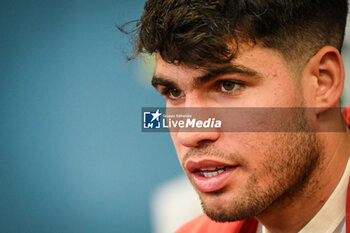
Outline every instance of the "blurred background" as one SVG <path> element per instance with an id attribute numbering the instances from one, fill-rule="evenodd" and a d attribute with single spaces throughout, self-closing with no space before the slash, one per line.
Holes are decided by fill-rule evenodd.
<path id="1" fill-rule="evenodd" d="M 115 26 L 138 18 L 142 12 L 144 0 L 121 1 L 115 0 L 62 0 L 58 1 L 30 0 L 0 0 L 0 231 L 9 233 L 26 232 L 44 233 L 48 232 L 65 233 L 152 232 L 151 201 L 157 188 L 166 181 L 182 174 L 169 135 L 165 133 L 141 133 L 141 107 L 164 106 L 163 100 L 149 85 L 152 62 L 135 61 L 127 63 L 126 56 L 131 54 L 130 38 L 119 32 Z M 346 41 L 344 48 L 344 56 L 347 67 L 350 56 L 350 42 Z M 343 97 L 343 106 L 350 104 L 349 89 Z M 348 76 L 346 88 L 350 87 Z"/>

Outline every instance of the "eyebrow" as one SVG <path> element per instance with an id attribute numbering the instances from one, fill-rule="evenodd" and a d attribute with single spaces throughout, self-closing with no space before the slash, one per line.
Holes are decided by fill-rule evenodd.
<path id="1" fill-rule="evenodd" d="M 210 69 L 208 69 L 206 73 L 194 79 L 194 86 L 197 87 L 202 85 L 216 78 L 221 75 L 230 74 L 240 74 L 246 76 L 253 77 L 257 76 L 258 72 L 250 68 L 240 65 L 234 65 L 230 64 L 230 65 L 223 66 L 218 68 Z"/>
<path id="2" fill-rule="evenodd" d="M 176 88 L 179 86 L 176 83 L 166 78 L 160 77 L 156 75 L 153 75 L 151 83 L 153 87 L 157 88 L 157 86 L 164 86 L 169 87 Z"/>
<path id="3" fill-rule="evenodd" d="M 193 85 L 194 87 L 198 87 L 203 85 L 204 84 L 209 82 L 221 75 L 230 74 L 241 74 L 245 76 L 261 78 L 263 76 L 260 76 L 258 72 L 250 68 L 241 65 L 237 65 L 229 64 L 230 65 L 226 65 L 215 68 L 207 69 L 204 74 L 194 78 Z M 164 86 L 174 88 L 178 88 L 178 85 L 173 81 L 167 78 L 159 76 L 155 74 L 153 77 L 151 82 L 154 87 L 157 88 L 157 86 Z"/>

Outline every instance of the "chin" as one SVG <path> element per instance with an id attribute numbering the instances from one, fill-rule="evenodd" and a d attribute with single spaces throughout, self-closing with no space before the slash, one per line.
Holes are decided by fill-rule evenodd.
<path id="1" fill-rule="evenodd" d="M 222 190 L 217 192 L 209 193 L 201 193 L 200 196 L 201 201 L 203 210 L 206 214 L 209 217 L 213 220 L 219 222 L 229 222 L 247 219 L 257 216 L 265 210 L 272 204 L 277 197 L 277 195 L 268 194 L 261 192 L 256 189 L 244 190 L 239 189 L 234 192 L 234 190 Z M 257 195 L 258 192 L 261 195 Z"/>
<path id="2" fill-rule="evenodd" d="M 255 216 L 255 212 L 252 212 L 251 207 L 242 205 L 242 201 L 234 200 L 235 198 L 230 197 L 229 193 L 219 192 L 213 193 L 206 193 L 200 196 L 202 207 L 207 216 L 213 220 L 219 222 L 228 222 L 241 220 L 249 218 Z M 240 199 L 242 198 L 237 198 Z"/>

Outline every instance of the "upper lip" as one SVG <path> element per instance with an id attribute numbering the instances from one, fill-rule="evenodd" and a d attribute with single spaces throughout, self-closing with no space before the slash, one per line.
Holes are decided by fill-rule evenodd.
<path id="1" fill-rule="evenodd" d="M 185 167 L 188 171 L 192 173 L 198 171 L 202 169 L 215 168 L 213 167 L 220 169 L 218 168 L 230 167 L 239 166 L 236 164 L 232 164 L 214 160 L 210 160 L 207 159 L 198 161 L 188 160 L 190 161 L 186 162 Z"/>

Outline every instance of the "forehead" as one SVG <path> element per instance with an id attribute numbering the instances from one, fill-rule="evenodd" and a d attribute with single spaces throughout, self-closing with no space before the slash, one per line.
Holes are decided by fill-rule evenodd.
<path id="1" fill-rule="evenodd" d="M 156 66 L 154 76 L 156 77 L 160 77 L 164 78 L 168 80 L 171 80 L 177 83 L 180 82 L 184 85 L 189 85 L 193 82 L 191 81 L 197 77 L 205 73 L 205 69 L 203 68 L 194 68 L 189 66 L 183 65 L 179 65 L 171 64 L 163 60 L 159 54 L 157 53 L 155 57 L 156 61 Z"/>

